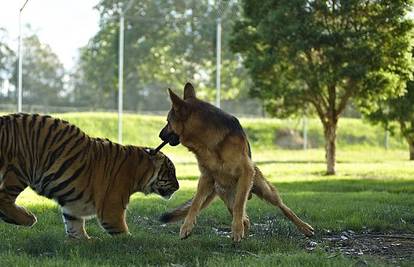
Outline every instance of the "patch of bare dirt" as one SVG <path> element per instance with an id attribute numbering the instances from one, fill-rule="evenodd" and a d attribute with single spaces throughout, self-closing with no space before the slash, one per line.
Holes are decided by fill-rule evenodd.
<path id="1" fill-rule="evenodd" d="M 328 230 L 325 235 L 321 238 L 321 245 L 314 241 L 307 242 L 306 250 L 312 250 L 320 245 L 333 256 L 338 253 L 348 256 L 355 257 L 360 257 L 366 255 L 375 257 L 396 264 L 403 261 L 414 261 L 414 234 L 410 233 L 381 233 L 366 231 L 361 233 L 357 233 L 351 230 L 347 230 L 340 233 L 330 233 Z"/>

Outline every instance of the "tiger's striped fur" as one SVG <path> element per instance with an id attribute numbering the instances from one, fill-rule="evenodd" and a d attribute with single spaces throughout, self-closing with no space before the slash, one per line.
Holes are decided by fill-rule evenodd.
<path id="1" fill-rule="evenodd" d="M 102 139 L 89 137 L 77 127 L 65 121 L 48 116 L 33 114 L 12 114 L 0 117 L 0 217 L 5 222 L 19 225 L 32 226 L 36 221 L 36 217 L 30 212 L 15 204 L 16 197 L 28 186 L 41 195 L 54 200 L 60 205 L 67 235 L 76 238 L 89 238 L 84 226 L 85 219 L 96 216 L 104 229 L 110 234 L 128 233 L 128 229 L 125 219 L 125 210 L 129 201 L 130 195 L 136 192 L 155 193 L 165 197 L 170 197 L 179 187 L 173 163 L 161 152 L 153 154 L 149 149 L 133 146 L 124 146 Z"/>

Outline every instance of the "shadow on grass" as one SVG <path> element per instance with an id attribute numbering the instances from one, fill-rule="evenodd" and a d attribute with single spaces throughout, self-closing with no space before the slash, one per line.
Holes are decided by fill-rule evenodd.
<path id="1" fill-rule="evenodd" d="M 251 218 L 252 228 L 248 238 L 240 244 L 234 245 L 229 238 L 231 218 L 223 203 L 218 200 L 200 214 L 192 236 L 188 239 L 183 241 L 178 238 L 180 223 L 164 225 L 157 220 L 159 215 L 192 197 L 194 190 L 181 190 L 176 193 L 171 201 L 165 201 L 155 196 L 135 195 L 130 203 L 127 214 L 128 225 L 133 236 L 112 238 L 106 235 L 94 220 L 88 222 L 86 228 L 90 235 L 102 239 L 85 242 L 69 242 L 65 240 L 64 229 L 59 210 L 56 206 L 44 206 L 30 205 L 29 209 L 35 213 L 40 221 L 32 228 L 23 228 L 0 223 L 0 256 L 10 256 L 23 266 L 32 261 L 52 266 L 58 263 L 62 265 L 116 265 L 120 266 L 131 265 L 203 265 L 212 258 L 231 260 L 242 258 L 260 258 L 264 255 L 303 255 L 306 259 L 305 247 L 308 241 L 300 234 L 292 223 L 286 219 L 276 207 L 267 204 L 255 197 L 248 202 L 247 212 Z M 326 228 L 338 233 L 345 229 L 352 229 L 359 231 L 366 228 L 387 231 L 406 231 L 413 230 L 411 225 L 414 220 L 414 181 L 395 180 L 389 181 L 367 180 L 332 180 L 324 181 L 281 183 L 276 184 L 286 204 L 304 220 L 314 226 L 317 232 L 317 238 L 321 238 Z M 328 257 L 325 253 L 322 260 Z"/>
<path id="2" fill-rule="evenodd" d="M 49 231 L 38 232 L 34 231 L 32 235 L 24 237 L 18 232 L 13 235 L 7 234 L 0 245 L 0 255 L 5 253 L 13 255 L 17 258 L 24 258 L 44 262 L 52 261 L 56 264 L 62 262 L 74 266 L 76 262 L 88 265 L 128 266 L 135 265 L 188 265 L 192 266 L 201 264 L 202 265 L 212 257 L 225 257 L 229 259 L 254 255 L 261 253 L 271 253 L 278 252 L 283 254 L 288 253 L 295 254 L 302 245 L 303 241 L 293 241 L 290 237 L 278 238 L 248 239 L 240 244 L 233 244 L 229 238 L 216 235 L 211 227 L 202 226 L 195 229 L 193 236 L 186 240 L 179 240 L 177 232 L 177 225 L 163 225 L 153 220 L 139 216 L 130 216 L 129 222 L 133 236 L 121 236 L 113 238 L 97 232 L 97 225 L 93 222 L 88 224 L 89 232 L 100 238 L 92 241 L 66 241 L 62 231 L 57 230 L 55 225 L 49 225 Z M 14 227 L 14 231 L 19 229 Z"/>
<path id="3" fill-rule="evenodd" d="M 254 160 L 253 158 L 253 161 L 256 165 L 261 166 L 259 165 L 274 164 L 326 164 L 326 160 L 305 160 L 307 159 L 299 160 Z M 365 161 L 357 160 L 336 160 L 337 165 L 338 164 L 344 164 L 361 163 L 365 164 L 374 163 L 381 163 L 384 161 L 378 160 L 363 160 Z M 180 165 L 197 165 L 197 161 L 176 161 L 175 164 Z"/>
<path id="4" fill-rule="evenodd" d="M 352 229 L 357 231 L 368 228 L 379 231 L 389 230 L 408 231 L 414 230 L 413 224 L 414 220 L 414 181 L 400 180 L 388 180 L 384 181 L 374 180 L 329 180 L 331 181 L 287 182 L 275 184 L 280 192 L 285 203 L 301 218 L 317 228 L 320 234 L 321 230 L 326 229 L 337 231 L 344 229 Z M 270 220 L 275 221 L 278 231 L 282 232 L 290 232 L 296 237 L 301 236 L 291 222 L 287 220 L 277 208 L 253 196 L 247 205 L 247 211 L 253 223 L 262 224 Z M 156 220 L 159 215 L 154 218 L 154 212 L 160 214 L 177 206 L 194 196 L 194 190 L 181 190 L 176 193 L 171 201 L 165 202 L 143 198 L 138 201 L 143 202 L 132 207 L 131 211 L 136 214 L 140 214 Z M 222 201 L 218 199 L 199 216 L 199 225 L 205 220 L 206 225 L 217 227 L 221 225 L 230 226 L 231 218 Z"/>
<path id="5" fill-rule="evenodd" d="M 414 180 L 406 180 L 388 179 L 384 180 L 376 179 L 363 179 L 359 180 L 351 179 L 329 180 L 329 176 L 326 180 L 293 182 L 286 182 L 274 183 L 278 188 L 282 188 L 282 191 L 291 192 L 313 192 L 317 193 L 330 192 L 354 192 L 371 191 L 376 192 L 401 193 L 414 193 Z"/>

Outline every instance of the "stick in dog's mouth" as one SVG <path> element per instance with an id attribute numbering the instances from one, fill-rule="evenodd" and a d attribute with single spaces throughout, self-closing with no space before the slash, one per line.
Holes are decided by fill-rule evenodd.
<path id="1" fill-rule="evenodd" d="M 162 149 L 162 147 L 163 147 L 169 142 L 167 141 L 163 141 L 159 146 L 152 151 L 153 156 L 154 155 Z"/>

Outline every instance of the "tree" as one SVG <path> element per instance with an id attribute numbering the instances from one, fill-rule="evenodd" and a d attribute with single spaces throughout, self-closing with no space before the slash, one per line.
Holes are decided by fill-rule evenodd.
<path id="1" fill-rule="evenodd" d="M 375 123 L 380 123 L 387 130 L 394 135 L 398 133 L 398 127 L 401 134 L 405 139 L 409 146 L 409 159 L 414 161 L 414 81 L 408 81 L 405 95 L 393 97 L 379 102 L 375 105 L 371 105 L 370 109 L 364 111 L 369 120 Z"/>
<path id="2" fill-rule="evenodd" d="M 366 106 L 394 94 L 399 94 L 404 90 L 405 82 L 410 78 L 413 67 L 411 55 L 411 32 L 414 24 L 406 16 L 412 5 L 412 0 L 381 1 L 367 0 L 330 1 L 314 0 L 265 0 L 261 1 L 243 0 L 244 17 L 237 22 L 234 28 L 232 43 L 233 51 L 241 53 L 244 58 L 244 63 L 253 79 L 252 95 L 264 99 L 268 111 L 273 115 L 286 116 L 312 108 L 316 113 L 323 125 L 326 146 L 327 174 L 335 174 L 336 133 L 339 118 L 351 99 Z"/>
<path id="3" fill-rule="evenodd" d="M 24 102 L 28 104 L 40 104 L 47 107 L 49 105 L 59 105 L 63 99 L 64 91 L 63 81 L 64 73 L 64 68 L 58 57 L 51 49 L 49 45 L 41 43 L 39 39 L 36 35 L 23 38 L 24 50 L 24 57 L 22 69 L 23 69 L 22 76 Z M 13 82 L 16 88 L 17 87 L 18 65 L 16 61 L 13 76 Z"/>
<path id="4" fill-rule="evenodd" d="M 98 32 L 89 42 L 87 46 L 80 49 L 80 56 L 75 70 L 72 74 L 73 90 L 72 95 L 77 105 L 86 106 L 90 106 L 93 108 L 114 108 L 117 101 L 114 88 L 115 89 L 117 85 L 117 26 L 113 21 Z"/>
<path id="5" fill-rule="evenodd" d="M 167 87 L 181 89 L 184 82 L 191 80 L 196 83 L 201 91 L 200 95 L 205 99 L 214 99 L 215 93 L 216 23 L 217 7 L 208 0 L 200 0 L 158 1 L 144 0 L 134 2 L 125 15 L 125 52 L 124 71 L 125 93 L 125 107 L 131 109 L 169 108 L 169 101 L 165 91 Z M 78 76 L 84 79 L 82 88 L 95 92 L 99 92 L 101 106 L 115 107 L 117 102 L 118 60 L 119 10 L 127 5 L 130 0 L 102 0 L 97 6 L 100 16 L 100 30 L 82 50 L 79 65 Z M 222 78 L 223 98 L 231 99 L 243 93 L 244 83 L 245 70 L 238 57 L 229 51 L 228 42 L 229 34 L 222 34 L 222 64 Z M 233 26 L 234 16 L 227 16 L 226 14 L 238 14 L 238 9 L 236 1 L 214 1 L 222 3 L 221 9 L 225 4 L 227 11 L 222 21 L 223 33 L 230 32 Z M 153 103 L 152 98 L 158 101 Z"/>
<path id="6" fill-rule="evenodd" d="M 7 43 L 7 33 L 5 29 L 1 28 L 0 29 L 0 89 L 7 89 L 9 88 L 1 88 L 3 87 L 5 82 L 9 82 L 12 76 L 13 64 L 15 61 L 15 53 L 10 48 Z M 12 95 L 9 90 L 8 90 L 2 98 L 2 100 L 7 99 L 5 100 L 10 100 L 11 97 L 12 99 Z"/>

